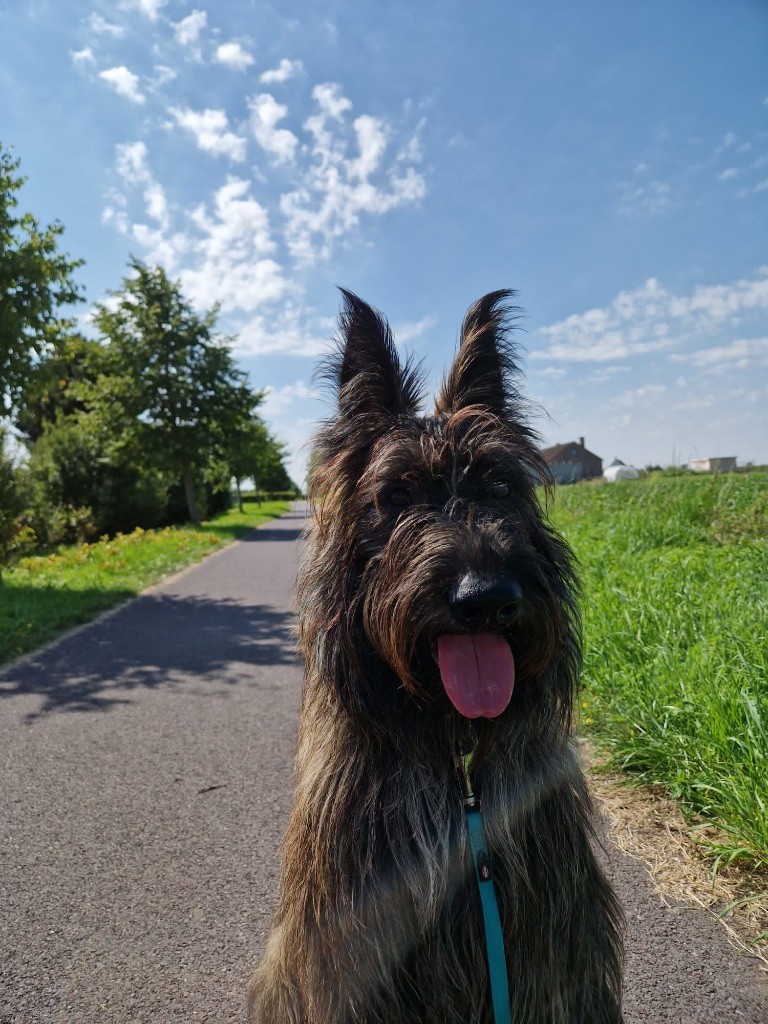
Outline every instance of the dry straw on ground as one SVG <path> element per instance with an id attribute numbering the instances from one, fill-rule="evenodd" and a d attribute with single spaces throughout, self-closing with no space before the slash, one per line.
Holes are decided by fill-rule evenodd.
<path id="1" fill-rule="evenodd" d="M 613 840 L 623 852 L 646 863 L 655 891 L 667 905 L 680 904 L 707 909 L 720 918 L 734 944 L 741 950 L 757 957 L 768 972 L 768 871 L 748 871 L 737 863 L 724 867 L 713 877 L 711 852 L 707 857 L 707 844 L 716 844 L 722 837 L 714 827 L 686 821 L 678 806 L 661 787 L 640 786 L 622 776 L 607 770 L 601 758 L 586 744 L 583 749 L 593 792 L 609 822 Z"/>

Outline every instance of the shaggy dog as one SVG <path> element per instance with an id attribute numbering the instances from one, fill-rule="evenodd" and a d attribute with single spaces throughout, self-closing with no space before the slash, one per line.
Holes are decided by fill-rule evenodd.
<path id="1" fill-rule="evenodd" d="M 470 782 L 484 810 L 486 839 L 501 924 L 514 1024 L 621 1024 L 621 914 L 593 853 L 590 802 L 579 765 L 569 743 L 571 711 L 580 669 L 580 634 L 572 554 L 547 521 L 537 485 L 548 478 L 519 390 L 520 375 L 508 336 L 512 314 L 507 291 L 496 291 L 475 302 L 464 317 L 458 354 L 439 391 L 433 415 L 422 415 L 419 368 L 401 364 L 385 318 L 352 294 L 345 291 L 338 350 L 324 370 L 337 392 L 338 409 L 317 436 L 310 466 L 313 515 L 298 588 L 300 643 L 306 669 L 296 767 L 296 796 L 285 840 L 279 899 L 265 957 L 250 986 L 250 1019 L 261 1024 L 490 1024 L 494 1019 L 481 904 L 464 808 L 465 758 L 471 756 Z"/>

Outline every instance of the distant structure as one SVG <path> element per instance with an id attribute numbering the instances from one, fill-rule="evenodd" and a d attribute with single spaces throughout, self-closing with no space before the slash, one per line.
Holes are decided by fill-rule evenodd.
<path id="1" fill-rule="evenodd" d="M 586 479 L 592 479 L 602 475 L 602 459 L 598 456 L 586 449 L 583 436 L 576 441 L 556 445 L 542 450 L 541 454 L 547 464 L 556 483 L 561 484 L 573 483 Z"/>
<path id="2" fill-rule="evenodd" d="M 702 458 L 691 460 L 688 467 L 694 472 L 702 473 L 706 472 L 721 473 L 734 471 L 736 468 L 737 457 L 724 457 Z"/>
<path id="3" fill-rule="evenodd" d="M 631 480 L 638 479 L 640 474 L 636 468 L 630 465 L 625 464 L 622 460 L 615 458 L 611 464 L 603 471 L 603 478 L 610 482 L 614 482 L 618 480 Z"/>

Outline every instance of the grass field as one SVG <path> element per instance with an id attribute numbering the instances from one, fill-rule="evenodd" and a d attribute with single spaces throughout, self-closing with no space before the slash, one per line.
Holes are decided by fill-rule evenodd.
<path id="1" fill-rule="evenodd" d="M 140 529 L 128 534 L 83 545 L 63 547 L 45 555 L 25 557 L 4 571 L 0 591 L 0 662 L 7 661 L 35 648 L 67 628 L 90 620 L 98 613 L 117 604 L 171 573 L 200 560 L 207 554 L 288 509 L 290 503 L 245 501 L 243 514 L 233 510 L 195 528 L 190 525 L 144 531 Z"/>
<path id="2" fill-rule="evenodd" d="M 723 863 L 737 858 L 751 864 L 768 865 L 768 474 L 757 472 L 722 476 L 655 476 L 616 484 L 586 483 L 557 489 L 552 518 L 574 548 L 581 565 L 584 594 L 585 658 L 582 728 L 610 758 L 613 765 L 646 781 L 661 784 L 690 812 L 719 826 L 723 839 L 711 852 Z"/>

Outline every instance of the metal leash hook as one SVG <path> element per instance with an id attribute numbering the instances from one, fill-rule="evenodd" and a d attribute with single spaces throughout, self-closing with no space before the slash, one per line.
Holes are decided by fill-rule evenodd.
<path id="1" fill-rule="evenodd" d="M 495 1024 L 512 1024 L 508 979 L 501 923 L 480 805 L 471 785 L 470 772 L 472 753 L 461 758 L 462 780 L 467 830 L 481 903 L 484 927 L 487 959 Z"/>

